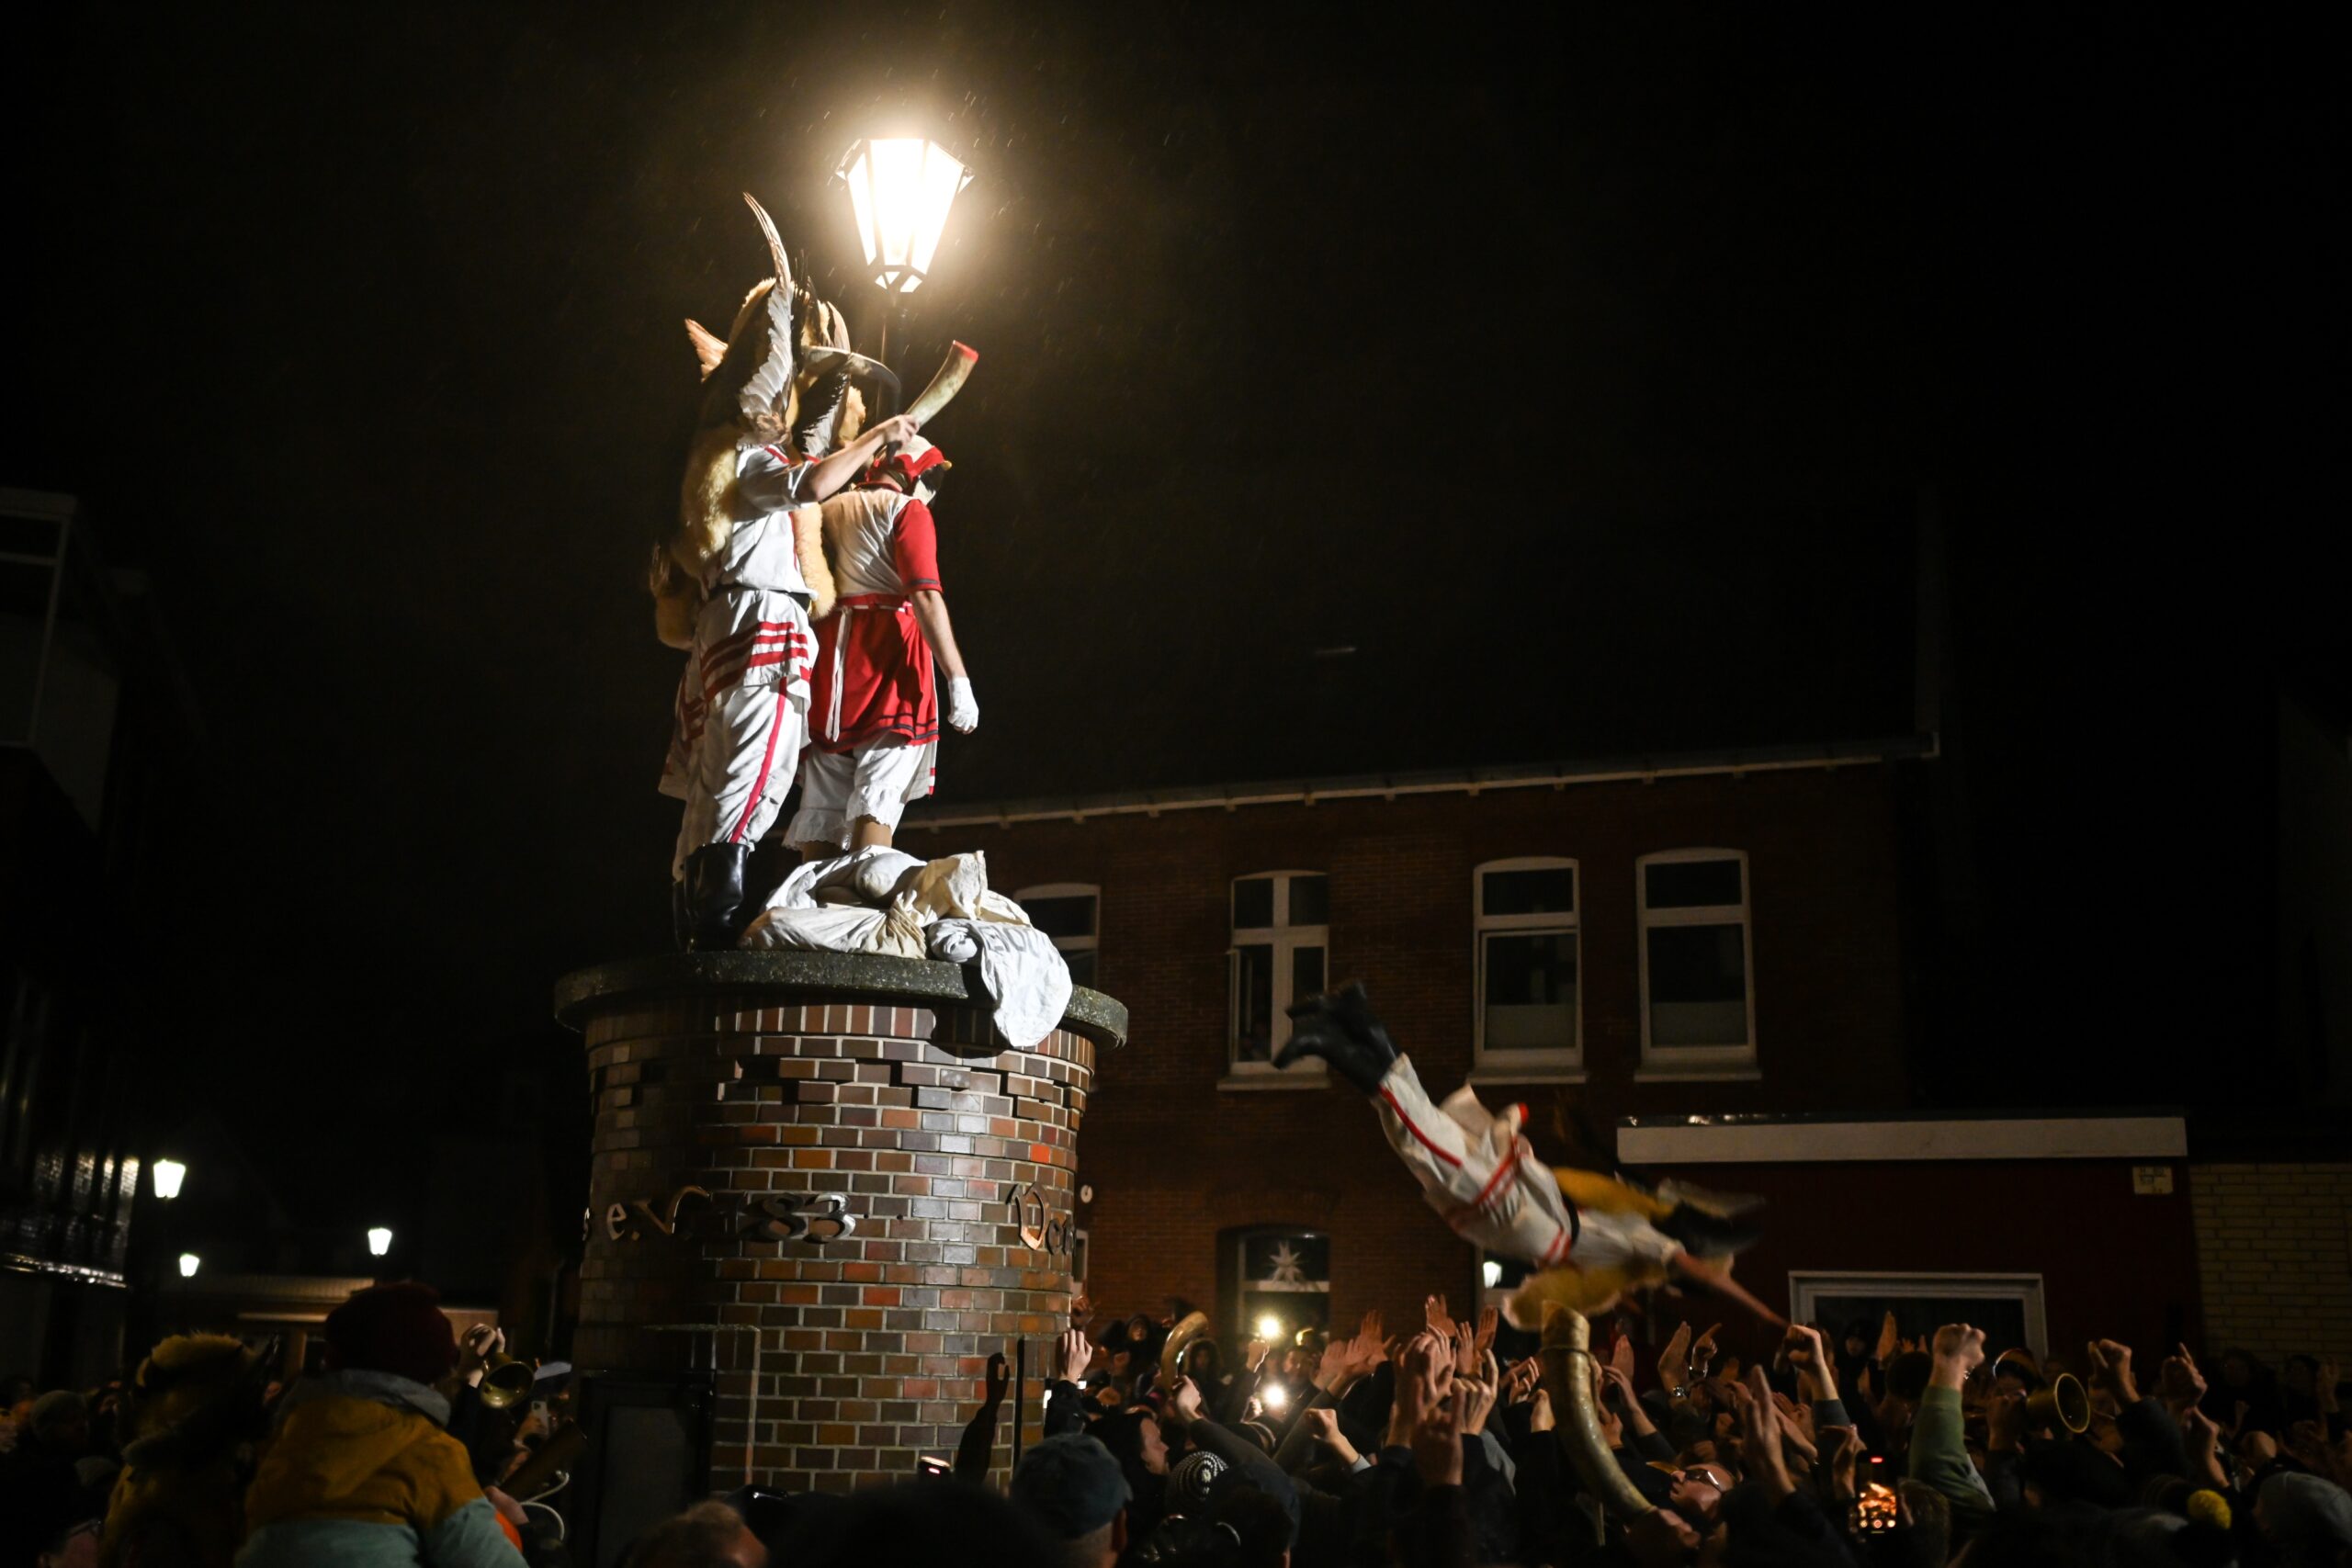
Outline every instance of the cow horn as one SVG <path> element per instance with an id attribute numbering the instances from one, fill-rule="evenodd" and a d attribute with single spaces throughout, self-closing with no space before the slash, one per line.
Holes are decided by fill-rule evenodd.
<path id="1" fill-rule="evenodd" d="M 790 268 L 778 233 L 770 217 L 760 203 L 747 191 L 743 197 L 760 225 L 772 257 L 772 264 L 779 294 L 788 299 L 793 288 Z"/>

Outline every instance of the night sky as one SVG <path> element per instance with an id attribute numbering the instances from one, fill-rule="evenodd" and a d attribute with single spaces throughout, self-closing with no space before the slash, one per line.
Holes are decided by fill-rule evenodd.
<path id="1" fill-rule="evenodd" d="M 877 312 L 831 169 L 858 134 L 930 133 L 978 169 L 892 360 L 919 386 L 952 335 L 981 350 L 973 387 L 931 432 L 958 465 L 941 502 L 944 576 L 984 712 L 978 736 L 946 742 L 941 800 L 1909 734 L 1916 519 L 1931 493 L 1950 538 L 1953 953 L 1945 1030 L 1983 1051 L 1986 1099 L 2177 1102 L 2247 999 L 2225 962 L 2182 979 L 2184 944 L 2226 956 L 2259 889 L 2267 706 L 2281 682 L 2340 717 L 2352 663 L 2340 570 L 2344 224 L 2339 39 L 2238 9 L 1589 7 L 1547 9 L 923 6 L 83 8 L 12 50 L 12 402 L 0 482 L 78 492 L 117 563 L 146 571 L 203 720 L 135 939 L 214 1003 L 173 1048 L 193 1082 L 225 1069 L 278 1157 L 385 1145 L 495 1063 L 577 1077 L 544 1011 L 557 973 L 663 942 L 674 804 L 654 793 L 678 657 L 655 644 L 640 566 L 674 499 L 696 388 L 680 317 L 723 325 L 765 263 L 737 191 L 752 190 L 869 347 Z"/>

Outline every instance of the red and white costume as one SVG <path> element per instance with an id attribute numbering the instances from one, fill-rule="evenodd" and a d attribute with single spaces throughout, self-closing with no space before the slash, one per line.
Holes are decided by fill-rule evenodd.
<path id="1" fill-rule="evenodd" d="M 1663 1266 L 1680 1246 L 1635 1214 L 1577 1208 L 1568 1202 L 1553 1171 L 1535 1156 L 1521 1133 L 1517 1109 L 1499 1117 L 1490 1114 L 1465 1084 L 1440 1104 L 1430 1101 L 1408 1056 L 1399 1055 L 1384 1077 L 1374 1100 L 1390 1143 L 1421 1187 L 1425 1199 L 1458 1234 L 1476 1247 L 1544 1268 L 1612 1269 L 1637 1262 Z"/>
<path id="2" fill-rule="evenodd" d="M 686 860 L 695 851 L 715 843 L 754 844 L 772 825 L 796 776 L 806 737 L 814 637 L 806 611 L 809 592 L 797 558 L 791 516 L 809 466 L 774 445 L 748 447 L 740 455 L 731 533 L 703 577 L 704 598 L 675 704 L 673 729 L 660 789 L 686 803 L 673 862 L 673 875 L 683 875 Z"/>
<path id="3" fill-rule="evenodd" d="M 924 499 L 885 487 L 861 487 L 838 493 L 822 503 L 820 516 L 838 594 L 834 614 L 820 624 L 809 721 L 809 750 L 801 770 L 802 802 L 786 832 L 790 843 L 850 845 L 852 822 L 864 816 L 895 829 L 908 802 L 927 796 L 933 784 L 941 715 L 934 659 L 910 602 L 912 592 L 940 590 L 934 520 Z M 935 448 L 921 456 L 936 462 Z"/>

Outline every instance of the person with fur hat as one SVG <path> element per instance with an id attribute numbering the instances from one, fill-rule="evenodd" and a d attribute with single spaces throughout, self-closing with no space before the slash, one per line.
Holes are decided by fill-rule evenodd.
<path id="1" fill-rule="evenodd" d="M 244 1495 L 256 1445 L 267 1429 L 264 1397 L 268 1369 L 239 1339 L 221 1335 L 182 1335 L 163 1340 L 135 1371 L 123 1414 L 126 1446 L 107 1513 L 100 1560 L 107 1568 L 141 1568 L 142 1564 L 167 1563 L 193 1568 L 229 1568 L 244 1536 Z"/>
<path id="2" fill-rule="evenodd" d="M 400 1282 L 358 1292 L 328 1315 L 325 1325 L 327 1374 L 296 1385 L 280 1404 L 277 1433 L 246 1495 L 247 1540 L 237 1568 L 299 1568 L 331 1562 L 349 1568 L 517 1568 L 522 1561 L 473 1475 L 466 1448 L 445 1431 L 449 1404 L 432 1385 L 450 1374 L 458 1357 L 455 1335 L 430 1286 Z"/>
<path id="3" fill-rule="evenodd" d="M 808 750 L 801 770 L 802 801 L 786 837 L 811 860 L 890 843 L 906 805 L 931 794 L 943 713 L 937 668 L 944 665 L 948 677 L 944 716 L 949 727 L 968 734 L 979 714 L 942 593 L 933 501 L 950 463 L 937 447 L 918 434 L 908 434 L 876 458 L 858 485 L 825 501 L 819 512 L 837 595 L 832 614 L 819 619 Z"/>
<path id="4" fill-rule="evenodd" d="M 862 412 L 847 378 L 853 367 L 879 368 L 849 351 L 849 328 L 836 309 L 794 285 L 782 243 L 764 210 L 745 196 L 768 243 L 773 272 L 747 295 L 726 341 L 690 321 L 685 324 L 703 369 L 705 395 L 682 489 L 679 524 L 654 551 L 650 576 L 661 640 L 689 654 L 674 705 L 673 737 L 660 787 L 684 804 L 673 864 L 673 923 L 688 949 L 733 948 L 750 912 L 743 879 L 748 855 L 782 811 L 806 739 L 814 639 L 809 615 L 829 610 L 833 592 L 811 503 L 834 492 L 889 438 L 912 434 L 912 420 L 886 421 L 860 436 L 848 434 Z"/>

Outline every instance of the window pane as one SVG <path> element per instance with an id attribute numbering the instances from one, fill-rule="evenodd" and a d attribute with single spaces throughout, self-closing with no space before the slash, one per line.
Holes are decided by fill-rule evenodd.
<path id="1" fill-rule="evenodd" d="M 1512 915 L 1543 912 L 1569 912 L 1575 909 L 1574 867 L 1555 867 L 1485 873 L 1482 878 L 1482 913 L 1488 915 Z"/>
<path id="2" fill-rule="evenodd" d="M 1328 877 L 1320 874 L 1293 876 L 1290 880 L 1290 894 L 1287 923 L 1294 926 L 1323 925 L 1328 922 Z"/>
<path id="3" fill-rule="evenodd" d="M 1485 1049 L 1573 1049 L 1577 1044 L 1577 938 L 1574 933 L 1494 933 L 1484 938 L 1485 980 Z"/>
<path id="4" fill-rule="evenodd" d="M 1273 886 L 1271 878 L 1258 877 L 1235 882 L 1233 893 L 1233 922 L 1235 929 L 1261 929 L 1272 926 Z"/>
<path id="5" fill-rule="evenodd" d="M 1645 868 L 1647 908 L 1655 908 L 1737 905 L 1741 903 L 1741 863 L 1736 859 L 1650 863 Z"/>
<path id="6" fill-rule="evenodd" d="M 1745 1045 L 1748 1041 L 1742 926 L 1736 922 L 1692 926 L 1651 928 L 1646 933 L 1649 972 L 1651 1043 L 1655 1046 Z"/>
<path id="7" fill-rule="evenodd" d="M 1272 948 L 1265 943 L 1239 946 L 1235 956 L 1238 968 L 1234 1021 L 1235 1060 L 1239 1061 L 1267 1061 L 1272 1048 L 1271 1021 L 1272 1010 Z"/>
<path id="8" fill-rule="evenodd" d="M 1065 952 L 1064 955 L 1074 985 L 1092 988 L 1095 985 L 1097 953 L 1091 949 Z"/>
<path id="9" fill-rule="evenodd" d="M 1325 987 L 1325 950 L 1318 945 L 1295 947 L 1293 951 L 1293 974 L 1292 998 L 1294 1002 L 1302 1001 L 1322 991 Z"/>
<path id="10" fill-rule="evenodd" d="M 1025 900 L 1022 906 L 1034 926 L 1054 938 L 1093 936 L 1095 930 L 1096 900 L 1092 895 L 1074 895 Z"/>

